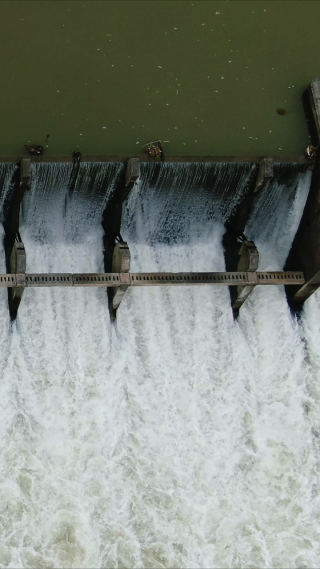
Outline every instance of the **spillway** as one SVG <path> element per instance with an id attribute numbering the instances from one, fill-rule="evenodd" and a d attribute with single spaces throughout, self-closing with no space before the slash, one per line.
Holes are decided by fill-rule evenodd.
<path id="1" fill-rule="evenodd" d="M 116 324 L 110 322 L 105 289 L 26 289 L 16 322 L 10 323 L 5 289 L 0 289 L 0 382 L 1 434 L 0 522 L 1 526 L 0 566 L 18 567 L 317 567 L 319 556 L 319 450 L 320 292 L 309 298 L 299 319 L 290 313 L 283 287 L 256 287 L 241 310 L 239 321 L 234 321 L 227 287 L 129 289 L 119 309 Z M 140 182 L 136 183 L 123 210 L 122 235 L 130 244 L 133 271 L 225 271 L 222 238 L 226 218 L 244 195 L 256 167 L 234 167 L 238 182 L 236 193 L 224 199 L 225 166 L 202 166 L 195 170 L 188 186 L 183 183 L 183 165 L 166 170 L 161 182 L 155 184 L 152 164 Z M 101 217 L 106 200 L 121 172 L 121 165 L 104 164 L 86 176 L 86 165 L 72 193 L 67 187 L 72 165 L 34 166 L 33 186 L 24 199 L 20 231 L 27 250 L 27 272 L 103 272 L 103 258 Z M 307 196 L 311 174 L 291 167 L 297 181 L 289 187 L 279 180 L 270 193 L 262 193 L 245 230 L 260 250 L 260 270 L 281 270 L 295 235 Z M 208 192 L 213 177 L 221 191 Z M 2 249 L 0 272 L 5 272 L 5 255 Z"/>

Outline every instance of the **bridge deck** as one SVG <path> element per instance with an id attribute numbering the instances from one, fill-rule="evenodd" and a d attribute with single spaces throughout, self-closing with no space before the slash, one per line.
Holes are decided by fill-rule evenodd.
<path id="1" fill-rule="evenodd" d="M 60 273 L 4 274 L 0 275 L 0 287 L 42 287 L 73 286 L 118 287 L 123 285 L 130 286 L 183 286 L 206 285 L 226 285 L 230 286 L 245 285 L 301 285 L 305 283 L 304 273 L 295 271 L 288 272 L 211 272 L 157 273 L 86 273 L 82 274 Z"/>

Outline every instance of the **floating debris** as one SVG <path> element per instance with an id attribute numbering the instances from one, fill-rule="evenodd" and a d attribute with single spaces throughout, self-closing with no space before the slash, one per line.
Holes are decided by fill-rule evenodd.
<path id="1" fill-rule="evenodd" d="M 78 164 L 81 160 L 81 152 L 77 151 L 74 151 L 72 155 L 73 162 L 74 164 Z"/>
<path id="2" fill-rule="evenodd" d="M 306 149 L 305 152 L 306 157 L 307 157 L 309 162 L 313 162 L 317 155 L 318 146 L 309 145 Z"/>
<path id="3" fill-rule="evenodd" d="M 32 146 L 28 145 L 24 145 L 24 146 L 28 151 L 31 155 L 39 156 L 43 154 L 44 150 L 43 146 L 37 145 Z"/>
<path id="4" fill-rule="evenodd" d="M 143 146 L 144 149 L 145 147 L 145 151 L 149 157 L 150 158 L 160 159 L 163 161 L 164 159 L 162 146 L 160 140 L 156 141 L 150 142 Z"/>

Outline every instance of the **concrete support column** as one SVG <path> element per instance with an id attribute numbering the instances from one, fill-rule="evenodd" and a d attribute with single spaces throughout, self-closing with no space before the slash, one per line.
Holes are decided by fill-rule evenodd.
<path id="1" fill-rule="evenodd" d="M 244 241 L 241 246 L 239 253 L 240 257 L 237 270 L 240 272 L 247 272 L 250 280 L 250 285 L 242 286 L 237 286 L 237 293 L 238 295 L 233 307 L 234 316 L 237 317 L 240 309 L 242 305 L 251 293 L 254 287 L 258 282 L 256 272 L 258 268 L 259 258 L 259 254 L 257 249 L 253 241 Z"/>
<path id="2" fill-rule="evenodd" d="M 320 129 L 320 79 L 316 78 L 311 83 L 304 95 L 304 101 L 309 119 L 309 129 L 313 144 L 318 146 L 309 146 L 306 152 L 308 156 L 309 168 L 313 170 L 312 179 L 308 197 L 300 224 L 285 266 L 285 270 L 296 270 L 303 271 L 306 282 L 301 288 L 295 287 L 291 287 L 287 289 L 287 293 L 288 299 L 292 307 L 299 309 L 304 301 L 314 292 L 320 287 L 320 161 L 319 157 Z"/>
<path id="3" fill-rule="evenodd" d="M 104 264 L 106 272 L 112 272 L 112 262 L 115 245 L 117 241 L 122 241 L 121 233 L 122 207 L 123 203 L 128 197 L 134 185 L 140 174 L 140 162 L 138 158 L 132 158 L 127 161 L 126 167 L 113 194 L 104 211 L 102 218 L 102 224 L 105 234 L 103 239 L 104 245 Z M 109 303 L 111 304 L 112 300 L 111 296 L 109 296 Z"/>
<path id="4" fill-rule="evenodd" d="M 12 251 L 10 259 L 10 271 L 12 274 L 16 274 L 17 286 L 8 289 L 8 293 L 9 309 L 11 318 L 14 319 L 16 318 L 18 310 L 23 294 L 26 282 L 26 278 L 25 274 L 26 270 L 26 255 L 24 245 L 22 242 L 15 242 Z"/>
<path id="5" fill-rule="evenodd" d="M 232 216 L 226 221 L 226 232 L 223 237 L 223 244 L 225 251 L 226 271 L 236 271 L 238 261 L 239 249 L 239 239 L 246 240 L 245 232 L 245 228 L 259 198 L 259 193 L 263 191 L 268 191 L 268 187 L 274 181 L 274 160 L 270 157 L 264 157 L 258 162 L 259 166 L 249 183 L 249 189 L 243 197 Z M 231 302 L 234 303 L 236 291 L 230 290 Z"/>
<path id="6" fill-rule="evenodd" d="M 139 158 L 132 158 L 127 161 L 126 176 L 125 184 L 126 188 L 130 185 L 130 190 L 132 189 L 133 185 L 139 177 L 140 175 L 140 162 Z"/>
<path id="7" fill-rule="evenodd" d="M 116 316 L 116 312 L 123 298 L 126 291 L 131 284 L 129 272 L 130 270 L 130 263 L 131 259 L 130 252 L 127 242 L 121 242 L 116 244 L 113 254 L 112 267 L 112 273 L 120 273 L 120 278 L 121 286 L 113 288 L 113 296 L 111 304 L 110 309 L 111 318 L 114 320 Z"/>
<path id="8" fill-rule="evenodd" d="M 3 210 L 2 214 L 3 218 L 3 224 L 6 236 L 7 244 L 6 251 L 7 269 L 9 265 L 12 248 L 19 232 L 20 208 L 25 192 L 30 188 L 31 176 L 31 160 L 27 158 L 20 161 L 19 168 L 12 181 L 13 189 L 10 193 L 9 198 L 3 205 Z"/>
<path id="9" fill-rule="evenodd" d="M 256 193 L 266 186 L 268 182 L 273 180 L 274 177 L 273 160 L 274 159 L 266 157 L 260 161 L 258 174 L 254 191 Z"/>
<path id="10" fill-rule="evenodd" d="M 122 205 L 129 195 L 134 185 L 140 174 L 140 162 L 138 158 L 132 158 L 127 161 L 126 169 L 122 175 L 118 185 L 115 189 L 111 198 L 107 205 L 102 217 L 102 224 L 108 241 L 111 245 L 113 250 L 115 240 L 120 238 L 122 211 Z M 110 270 L 107 266 L 105 270 Z"/>

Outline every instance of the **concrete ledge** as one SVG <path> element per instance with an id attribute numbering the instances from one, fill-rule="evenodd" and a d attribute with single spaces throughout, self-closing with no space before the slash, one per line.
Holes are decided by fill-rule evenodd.
<path id="1" fill-rule="evenodd" d="M 166 156 L 165 163 L 170 163 L 174 162 L 181 163 L 201 163 L 205 162 L 210 163 L 259 163 L 266 157 L 257 155 L 247 155 L 243 156 Z M 124 163 L 134 157 L 139 159 L 141 163 L 155 163 L 164 164 L 161 162 L 150 162 L 145 154 L 132 156 L 128 155 L 83 155 L 81 162 L 119 162 Z M 30 157 L 31 163 L 73 163 L 72 155 L 68 156 L 64 155 L 48 156 L 44 155 L 39 157 Z M 283 156 L 270 156 L 274 163 L 297 163 L 308 164 L 307 158 L 303 155 Z M 23 159 L 28 158 L 25 156 L 5 156 L 0 158 L 0 163 L 17 163 Z"/>

